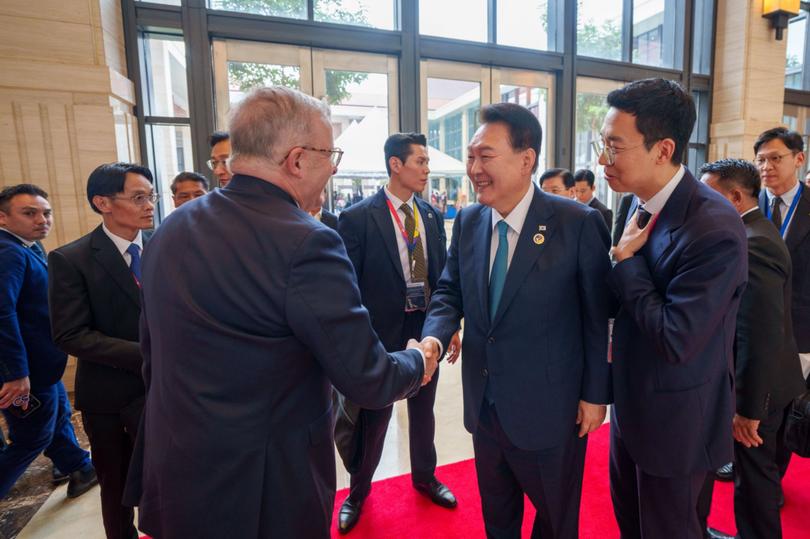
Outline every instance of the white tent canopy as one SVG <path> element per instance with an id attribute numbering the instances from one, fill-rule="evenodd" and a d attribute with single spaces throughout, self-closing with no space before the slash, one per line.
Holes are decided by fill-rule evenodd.
<path id="1" fill-rule="evenodd" d="M 361 121 L 352 123 L 335 141 L 335 145 L 344 150 L 344 154 L 335 177 L 386 177 L 384 150 L 384 143 L 389 134 L 387 125 L 388 117 L 385 109 L 373 108 Z M 448 155 L 433 147 L 428 147 L 430 162 L 431 175 L 462 175 L 466 173 L 466 167 L 462 162 Z"/>

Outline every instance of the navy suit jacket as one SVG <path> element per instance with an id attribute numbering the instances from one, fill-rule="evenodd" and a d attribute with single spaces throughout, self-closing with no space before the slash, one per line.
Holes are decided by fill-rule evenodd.
<path id="1" fill-rule="evenodd" d="M 339 235 L 297 207 L 290 195 L 266 181 L 236 174 L 227 187 L 189 202 L 171 214 L 153 236 L 143 256 L 141 338 L 147 394 L 143 423 L 129 476 L 131 494 L 140 495 L 140 528 L 153 537 L 328 537 L 336 484 L 330 383 L 354 402 L 368 408 L 381 408 L 419 391 L 424 365 L 417 349 L 387 354 L 371 327 L 368 312 L 362 305 L 354 273 Z"/>
<path id="2" fill-rule="evenodd" d="M 19 239 L 0 229 L 0 384 L 28 376 L 33 388 L 49 386 L 59 381 L 64 373 L 67 355 L 57 348 L 51 337 L 48 303 L 48 270 L 45 261 L 24 245 Z"/>
<path id="3" fill-rule="evenodd" d="M 794 334 L 800 353 L 810 353 L 810 189 L 805 186 L 802 190 L 802 195 L 798 203 L 784 239 L 790 253 L 793 268 L 792 297 L 791 305 Z M 760 210 L 767 216 L 768 206 L 767 196 L 764 189 L 760 192 Z"/>
<path id="4" fill-rule="evenodd" d="M 447 263 L 431 302 L 422 335 L 438 337 L 446 350 L 461 318 L 465 320 L 462 361 L 465 427 L 472 433 L 476 432 L 487 383 L 503 428 L 512 443 L 522 449 L 535 450 L 557 446 L 569 437 L 574 429 L 579 400 L 604 404 L 610 402 L 610 369 L 607 359 L 609 292 L 604 283 L 610 267 L 608 252 L 610 240 L 601 213 L 572 200 L 546 194 L 533 184 L 534 194 L 507 275 L 497 313 L 491 322 L 489 314 L 489 266 L 492 229 L 491 208 L 475 204 L 461 211 L 455 221 Z M 540 232 L 544 240 L 539 243 L 533 239 Z"/>
<path id="5" fill-rule="evenodd" d="M 400 232 L 394 228 L 384 189 L 380 189 L 375 195 L 353 205 L 341 213 L 338 228 L 357 276 L 363 303 L 369 311 L 373 326 L 388 351 L 402 348 L 402 330 L 405 318 L 406 284 L 401 263 L 396 235 Z M 414 197 L 420 214 L 420 220 L 424 226 L 427 249 L 426 255 L 428 264 L 428 285 L 434 291 L 446 259 L 446 237 L 443 218 L 437 210 L 418 197 Z"/>
<path id="6" fill-rule="evenodd" d="M 636 255 L 617 264 L 607 280 L 621 303 L 614 324 L 612 345 L 614 412 L 611 420 L 632 458 L 645 472 L 662 477 L 680 476 L 715 469 L 732 460 L 731 421 L 734 413 L 733 352 L 737 311 L 747 277 L 747 241 L 742 221 L 732 206 L 718 194 L 698 181 L 687 171 L 662 210 L 645 245 Z"/>

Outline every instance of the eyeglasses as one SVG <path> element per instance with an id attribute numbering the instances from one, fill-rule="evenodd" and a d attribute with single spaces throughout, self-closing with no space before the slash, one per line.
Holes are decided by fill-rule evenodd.
<path id="1" fill-rule="evenodd" d="M 209 159 L 206 163 L 210 170 L 214 171 L 217 167 L 221 166 L 227 168 L 227 160 L 217 160 Z"/>
<path id="2" fill-rule="evenodd" d="M 159 195 L 153 192 L 149 194 L 142 193 L 130 197 L 114 196 L 107 197 L 111 199 L 127 200 L 131 202 L 137 206 L 144 206 L 148 202 L 155 204 L 159 200 Z"/>
<path id="3" fill-rule="evenodd" d="M 781 163 L 783 158 L 789 155 L 795 155 L 795 152 L 786 152 L 788 153 L 768 156 L 757 156 L 754 161 L 755 165 L 760 168 L 764 167 L 768 163 L 775 167 Z"/>
<path id="4" fill-rule="evenodd" d="M 612 167 L 615 163 L 616 155 L 628 151 L 635 149 L 644 145 L 643 143 L 627 148 L 618 149 L 605 144 L 604 141 L 592 141 L 591 144 L 598 158 L 604 155 L 608 165 Z"/>
<path id="5" fill-rule="evenodd" d="M 334 167 L 338 166 L 342 159 L 344 152 L 342 149 L 338 148 L 324 149 L 306 146 L 297 146 L 290 149 L 285 156 L 279 163 L 279 165 L 283 164 L 289 156 L 292 151 L 296 148 L 301 148 L 305 150 L 319 152 L 329 154 L 330 159 L 331 163 Z"/>

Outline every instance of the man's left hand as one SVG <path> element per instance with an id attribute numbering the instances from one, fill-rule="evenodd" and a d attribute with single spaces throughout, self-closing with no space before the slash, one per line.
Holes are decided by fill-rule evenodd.
<path id="1" fill-rule="evenodd" d="M 733 418 L 733 436 L 735 440 L 747 448 L 757 447 L 763 444 L 764 442 L 758 433 L 758 428 L 760 424 L 760 420 L 751 419 L 735 414 Z"/>
<path id="2" fill-rule="evenodd" d="M 607 405 L 593 404 L 580 400 L 577 415 L 576 424 L 580 426 L 579 432 L 578 436 L 581 438 L 599 428 L 603 423 L 606 417 Z"/>

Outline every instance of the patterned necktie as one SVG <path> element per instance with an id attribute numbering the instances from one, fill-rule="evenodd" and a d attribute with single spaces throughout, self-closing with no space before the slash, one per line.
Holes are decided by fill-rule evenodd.
<path id="1" fill-rule="evenodd" d="M 35 243 L 31 245 L 30 250 L 34 253 L 47 264 L 47 259 L 44 251 L 41 246 L 37 243 L 35 241 Z"/>
<path id="2" fill-rule="evenodd" d="M 428 274 L 427 273 L 427 266 L 421 239 L 416 241 L 413 249 L 411 252 L 411 259 L 412 263 L 411 270 L 411 282 L 418 282 L 427 283 Z M 415 221 L 413 212 L 411 208 L 408 204 L 404 203 L 399 207 L 405 214 L 405 227 L 409 242 L 412 242 L 415 234 Z"/>
<path id="3" fill-rule="evenodd" d="M 139 246 L 133 243 L 127 248 L 126 252 L 130 254 L 131 257 L 130 268 L 138 283 L 140 283 L 141 279 L 141 259 Z"/>
<path id="4" fill-rule="evenodd" d="M 642 207 L 638 207 L 637 221 L 638 227 L 643 230 L 649 222 L 652 216 L 653 215 Z"/>
<path id="5" fill-rule="evenodd" d="M 504 287 L 508 266 L 508 245 L 507 234 L 509 226 L 503 219 L 497 223 L 498 239 L 498 244 L 491 272 L 490 279 L 489 295 L 490 305 L 490 321 L 495 318 Z"/>
<path id="6" fill-rule="evenodd" d="M 775 197 L 772 199 L 771 214 L 771 219 L 777 229 L 781 232 L 782 222 L 781 207 L 782 201 L 781 197 Z"/>

